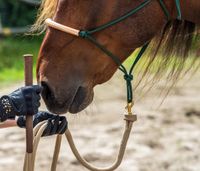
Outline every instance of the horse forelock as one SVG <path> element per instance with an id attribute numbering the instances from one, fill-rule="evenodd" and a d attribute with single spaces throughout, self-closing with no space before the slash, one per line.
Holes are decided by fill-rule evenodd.
<path id="1" fill-rule="evenodd" d="M 31 28 L 30 32 L 34 34 L 40 34 L 44 32 L 46 28 L 45 21 L 48 18 L 52 18 L 54 15 L 56 11 L 57 5 L 59 0 L 42 0 L 41 6 L 40 6 L 37 17 L 36 21 L 32 27 Z"/>

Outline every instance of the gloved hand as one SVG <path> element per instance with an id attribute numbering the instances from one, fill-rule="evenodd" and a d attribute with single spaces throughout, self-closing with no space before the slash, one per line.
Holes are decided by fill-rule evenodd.
<path id="1" fill-rule="evenodd" d="M 40 86 L 36 85 L 32 86 L 29 86 L 21 88 L 15 91 L 8 95 L 6 95 L 0 98 L 0 121 L 2 122 L 8 119 L 16 118 L 15 117 L 15 115 L 21 116 L 22 115 L 32 114 L 36 114 L 40 105 L 40 98 L 41 100 L 40 94 L 42 89 Z"/>
<path id="2" fill-rule="evenodd" d="M 38 112 L 35 116 L 34 114 L 33 125 L 34 127 L 39 123 L 43 121 L 47 121 L 47 127 L 44 131 L 42 136 L 49 136 L 57 134 L 64 134 L 68 127 L 68 123 L 66 119 L 66 117 L 52 114 L 47 112 Z M 17 121 L 17 125 L 22 128 L 25 128 L 25 121 L 26 121 L 24 116 L 20 116 Z"/>

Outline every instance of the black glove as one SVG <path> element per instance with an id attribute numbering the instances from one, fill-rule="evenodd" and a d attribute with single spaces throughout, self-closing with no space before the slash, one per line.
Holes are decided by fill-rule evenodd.
<path id="1" fill-rule="evenodd" d="M 29 86 L 21 88 L 8 95 L 6 95 L 0 98 L 0 121 L 2 122 L 8 119 L 15 118 L 15 115 L 21 116 L 19 115 L 36 114 L 38 111 L 38 109 L 40 105 L 40 98 L 41 100 L 40 93 L 42 88 L 40 86 L 36 85 L 34 86 Z"/>
<path id="2" fill-rule="evenodd" d="M 34 127 L 39 123 L 43 121 L 48 121 L 47 123 L 47 127 L 44 131 L 42 136 L 49 136 L 57 134 L 64 134 L 68 127 L 68 123 L 66 119 L 66 117 L 57 115 L 51 114 L 47 112 L 40 112 L 35 115 L 34 114 L 33 125 Z M 25 118 L 24 116 L 20 116 L 17 121 L 17 125 L 22 128 L 25 128 Z"/>

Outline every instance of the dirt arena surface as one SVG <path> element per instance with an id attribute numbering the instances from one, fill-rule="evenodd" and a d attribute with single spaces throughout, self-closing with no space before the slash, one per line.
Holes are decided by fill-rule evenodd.
<path id="1" fill-rule="evenodd" d="M 200 74 L 198 73 L 191 79 L 185 79 L 173 89 L 163 104 L 159 108 L 159 105 L 162 100 L 160 96 L 160 90 L 166 86 L 165 83 L 159 83 L 156 88 L 135 103 L 135 111 L 138 115 L 138 121 L 134 125 L 133 131 L 130 139 L 124 160 L 118 171 L 200 171 L 200 78 Z M 95 102 L 85 111 L 78 115 L 68 115 L 69 126 L 74 136 L 75 141 L 81 153 L 89 161 L 98 166 L 105 166 L 111 164 L 115 157 L 117 152 L 124 126 L 123 115 L 124 109 L 125 89 L 124 82 L 116 75 L 110 82 L 96 88 Z M 0 130 L 0 171 L 22 171 L 24 151 L 25 149 L 25 137 L 24 130 L 17 128 Z M 40 144 L 37 156 L 36 171 L 45 171 L 50 169 L 51 161 L 54 147 L 55 137 L 49 137 L 43 139 Z M 69 148 L 64 137 L 57 171 L 86 171 L 76 160 Z M 21 85 L 15 85 L 15 87 L 8 87 L 2 90 L 1 94 L 9 92 Z M 138 89 L 136 97 L 141 93 Z"/>

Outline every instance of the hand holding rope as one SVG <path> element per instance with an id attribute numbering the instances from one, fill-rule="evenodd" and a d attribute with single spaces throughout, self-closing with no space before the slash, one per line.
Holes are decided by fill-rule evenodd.
<path id="1" fill-rule="evenodd" d="M 47 125 L 46 126 L 45 130 L 43 132 L 42 137 L 46 136 L 50 136 L 60 134 L 64 134 L 66 130 L 68 127 L 68 123 L 66 119 L 66 117 L 52 114 L 47 112 L 38 112 L 35 116 L 34 114 L 33 122 L 33 126 L 35 127 L 40 123 L 44 122 L 45 121 Z M 25 128 L 26 126 L 26 118 L 24 116 L 20 116 L 17 121 L 17 125 L 21 128 Z"/>

